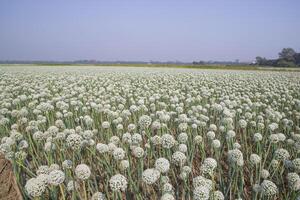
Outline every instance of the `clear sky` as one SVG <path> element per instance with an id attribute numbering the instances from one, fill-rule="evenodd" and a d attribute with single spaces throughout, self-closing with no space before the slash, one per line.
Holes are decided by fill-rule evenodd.
<path id="1" fill-rule="evenodd" d="M 274 59 L 283 47 L 291 47 L 300 52 L 300 0 L 181 0 L 62 0 L 0 0 L 0 60 L 72 60 L 85 59 L 108 60 L 137 60 L 142 61 L 157 60 L 161 61 L 226 60 L 240 59 L 242 61 L 251 61 L 258 55 Z"/>

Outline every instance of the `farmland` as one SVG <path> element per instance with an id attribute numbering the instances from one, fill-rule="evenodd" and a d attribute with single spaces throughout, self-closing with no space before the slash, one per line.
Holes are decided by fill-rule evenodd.
<path id="1" fill-rule="evenodd" d="M 300 199 L 300 126 L 300 72 L 279 71 L 241 70 L 170 68 L 72 66 L 0 66 L 0 152 L 11 161 L 18 184 L 24 199 L 90 199 L 94 200 L 113 199 L 159 199 L 163 200 L 182 199 L 209 200 L 236 199 Z"/>

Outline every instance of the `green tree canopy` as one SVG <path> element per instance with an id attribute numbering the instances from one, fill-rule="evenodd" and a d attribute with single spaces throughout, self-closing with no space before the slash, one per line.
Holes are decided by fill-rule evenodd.
<path id="1" fill-rule="evenodd" d="M 289 48 L 283 48 L 281 52 L 279 54 L 279 59 L 282 59 L 286 61 L 293 61 L 291 62 L 295 61 L 295 58 L 294 57 L 296 53 L 294 50 L 295 49 Z"/>

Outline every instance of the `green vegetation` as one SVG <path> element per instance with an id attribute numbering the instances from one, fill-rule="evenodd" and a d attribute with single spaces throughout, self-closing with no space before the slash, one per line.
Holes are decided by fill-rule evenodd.
<path id="1" fill-rule="evenodd" d="M 260 56 L 256 57 L 256 64 L 261 66 L 265 66 L 282 67 L 300 67 L 300 53 L 297 53 L 294 49 L 290 48 L 283 48 L 281 52 L 279 52 L 279 58 L 277 59 L 268 59 L 261 57 Z"/>
<path id="2" fill-rule="evenodd" d="M 275 68 L 271 66 L 262 66 L 264 67 L 257 65 L 187 65 L 165 64 L 114 64 L 68 64 L 62 63 L 64 64 L 56 63 L 37 63 L 35 64 L 12 64 L 14 65 L 8 64 L 0 64 L 0 68 L 2 66 L 25 66 L 23 67 L 30 66 L 58 66 L 56 67 L 63 66 L 70 66 L 68 67 L 76 66 L 80 66 L 111 67 L 137 67 L 158 68 L 175 68 L 196 69 L 209 69 L 216 70 L 220 69 L 225 70 L 249 70 L 270 71 L 296 71 L 294 72 L 300 71 L 299 69 L 295 68 L 278 68 L 280 67 Z"/>

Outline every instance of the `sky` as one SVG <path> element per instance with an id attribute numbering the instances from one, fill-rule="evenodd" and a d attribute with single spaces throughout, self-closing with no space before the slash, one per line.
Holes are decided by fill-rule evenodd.
<path id="1" fill-rule="evenodd" d="M 228 61 L 238 59 L 242 61 L 253 61 L 257 55 L 269 58 L 276 58 L 280 50 L 285 47 L 290 47 L 299 52 L 300 48 L 300 0 L 175 0 L 50 0 L 46 1 L 36 0 L 0 0 L 0 60 L 55 60 L 60 61 L 69 60 L 92 59 L 106 61 L 120 60 L 125 61 L 147 61 L 151 60 L 160 61 L 183 61 L 187 62 L 197 60 L 209 60 Z"/>

